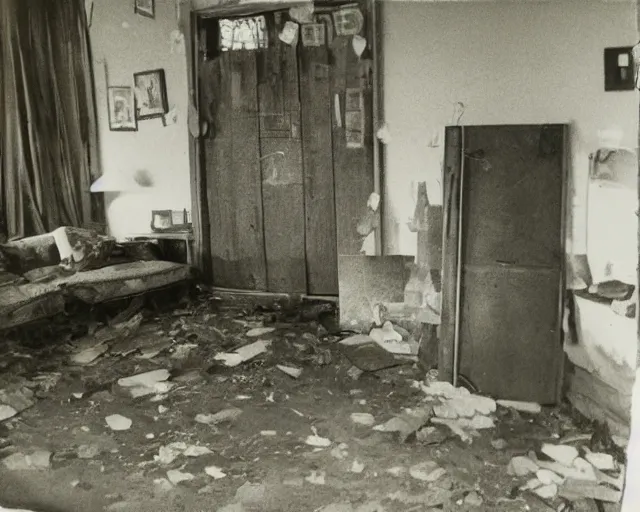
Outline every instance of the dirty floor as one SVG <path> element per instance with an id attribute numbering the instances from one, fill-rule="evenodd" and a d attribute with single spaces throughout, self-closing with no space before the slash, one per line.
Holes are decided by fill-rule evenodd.
<path id="1" fill-rule="evenodd" d="M 325 309 L 319 315 L 284 312 L 283 307 L 258 307 L 243 300 L 218 297 L 202 292 L 197 299 L 162 313 L 143 310 L 144 321 L 121 329 L 86 320 L 84 336 L 71 332 L 49 342 L 6 339 L 0 345 L 0 389 L 10 393 L 22 389 L 30 406 L 0 424 L 0 459 L 50 451 L 51 457 L 40 464 L 27 457 L 27 467 L 0 465 L 0 505 L 46 512 L 135 511 L 240 511 L 244 510 L 308 512 L 468 510 L 487 511 L 550 511 L 563 504 L 556 499 L 553 503 L 518 489 L 527 479 L 510 477 L 506 469 L 511 457 L 580 431 L 557 409 L 531 415 L 507 409 L 496 410 L 496 428 L 482 431 L 469 445 L 444 428 L 433 428 L 400 442 L 397 434 L 373 429 L 406 409 L 424 406 L 425 393 L 412 383 L 425 380 L 425 371 L 411 363 L 374 373 L 357 374 L 336 343 L 349 334 L 335 331 L 335 317 Z M 159 369 L 171 370 L 170 386 L 159 385 L 153 393 L 133 399 L 116 381 L 124 377 Z M 234 367 L 227 367 L 216 355 L 262 339 L 267 351 Z M 78 354 L 93 349 L 101 335 L 108 350 L 86 364 L 79 364 Z M 125 430 L 112 430 L 105 418 L 120 414 Z M 303 370 L 296 379 L 275 365 L 285 365 Z M 246 334 L 263 326 L 275 329 L 250 338 Z M 226 410 L 220 422 L 210 417 Z M 419 468 L 432 475 L 419 477 Z"/>

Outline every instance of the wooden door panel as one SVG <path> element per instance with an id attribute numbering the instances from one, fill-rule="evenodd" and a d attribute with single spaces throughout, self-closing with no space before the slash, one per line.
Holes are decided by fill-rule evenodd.
<path id="1" fill-rule="evenodd" d="M 314 295 L 338 295 L 336 228 L 336 208 L 334 188 L 331 115 L 330 74 L 328 51 L 326 47 L 301 47 L 299 49 L 299 60 L 301 111 L 301 130 L 303 154 L 306 236 L 306 250 L 308 293 Z"/>
<path id="2" fill-rule="evenodd" d="M 274 36 L 272 45 L 258 55 L 258 93 L 260 112 L 260 137 L 266 261 L 267 265 L 267 289 L 271 292 L 307 293 L 305 250 L 304 195 L 302 169 L 302 144 L 300 138 L 300 99 L 299 95 L 296 48 L 283 44 Z M 280 25 L 283 21 L 276 15 Z"/>
<path id="3" fill-rule="evenodd" d="M 355 229 L 359 220 L 365 211 L 368 198 L 375 189 L 373 153 L 374 142 L 373 125 L 373 89 L 370 60 L 359 58 L 353 50 L 350 38 L 341 37 L 334 40 L 332 44 L 332 84 L 331 99 L 333 119 L 333 151 L 337 220 L 337 245 L 339 255 L 360 254 L 362 240 Z M 347 96 L 348 91 L 351 98 L 358 92 L 362 95 L 361 107 L 363 136 L 362 147 L 349 147 L 347 143 L 347 116 L 352 114 L 353 107 Z M 366 9 L 362 8 L 365 15 L 365 27 L 362 34 L 370 34 Z M 336 99 L 340 103 L 335 108 Z M 335 116 L 340 114 L 340 120 Z"/>
<path id="4" fill-rule="evenodd" d="M 461 305 L 461 329 L 460 373 L 466 376 L 484 393 L 504 399 L 534 401 L 544 404 L 553 404 L 557 397 L 558 376 L 563 357 L 559 328 L 558 285 L 561 278 L 561 269 L 525 269 L 516 267 L 505 269 L 488 266 L 474 266 L 466 265 L 463 274 L 464 292 Z"/>
<path id="5" fill-rule="evenodd" d="M 219 57 L 219 82 L 202 85 L 218 89 L 213 95 L 217 104 L 212 110 L 216 118 L 211 138 L 205 141 L 205 152 L 209 203 L 210 203 L 213 282 L 215 286 L 253 290 L 265 290 L 267 285 L 263 225 L 258 111 L 257 98 L 257 75 L 255 53 L 247 51 L 223 52 Z"/>
<path id="6" fill-rule="evenodd" d="M 561 260 L 562 234 L 561 226 L 563 182 L 563 126 L 494 126 L 472 127 L 465 129 L 465 147 L 467 152 L 473 154 L 481 150 L 485 155 L 467 158 L 463 193 L 464 201 L 463 217 L 473 222 L 474 229 L 468 231 L 463 240 L 465 261 L 469 263 L 480 264 L 500 261 L 512 264 L 554 266 Z"/>

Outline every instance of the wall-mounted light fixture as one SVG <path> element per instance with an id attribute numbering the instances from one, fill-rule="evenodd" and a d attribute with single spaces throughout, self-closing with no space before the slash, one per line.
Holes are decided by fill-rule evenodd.
<path id="1" fill-rule="evenodd" d="M 604 51 L 604 63 L 605 91 L 623 91 L 634 90 L 635 86 L 635 80 L 633 51 L 633 47 L 617 47 L 615 48 L 606 48 Z"/>

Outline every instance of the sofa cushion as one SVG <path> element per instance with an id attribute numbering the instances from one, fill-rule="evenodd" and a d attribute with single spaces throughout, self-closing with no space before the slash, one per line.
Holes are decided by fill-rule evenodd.
<path id="1" fill-rule="evenodd" d="M 28 237 L 20 240 L 13 241 L 0 245 L 0 251 L 5 266 L 5 270 L 15 274 L 22 275 L 31 270 L 45 266 L 55 265 L 60 262 L 60 258 L 54 238 L 49 234 Z"/>
<path id="2" fill-rule="evenodd" d="M 62 293 L 53 285 L 29 284 L 13 285 L 0 287 L 0 330 L 28 323 L 64 312 L 64 299 Z"/>
<path id="3" fill-rule="evenodd" d="M 163 261 L 135 261 L 137 262 L 118 264 L 87 272 L 80 272 L 51 281 L 51 286 L 58 286 L 68 294 L 88 303 L 98 303 L 138 294 L 188 280 L 191 276 L 191 268 L 187 265 Z"/>

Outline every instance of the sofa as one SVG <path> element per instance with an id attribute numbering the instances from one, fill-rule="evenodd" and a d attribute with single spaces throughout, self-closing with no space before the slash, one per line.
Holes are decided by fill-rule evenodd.
<path id="1" fill-rule="evenodd" d="M 151 242 L 116 243 L 113 238 L 82 229 L 63 227 L 48 234 L 25 238 L 0 245 L 0 331 L 45 319 L 64 312 L 67 304 L 73 301 L 95 304 L 133 296 L 191 280 L 191 268 L 186 264 L 164 261 Z"/>

